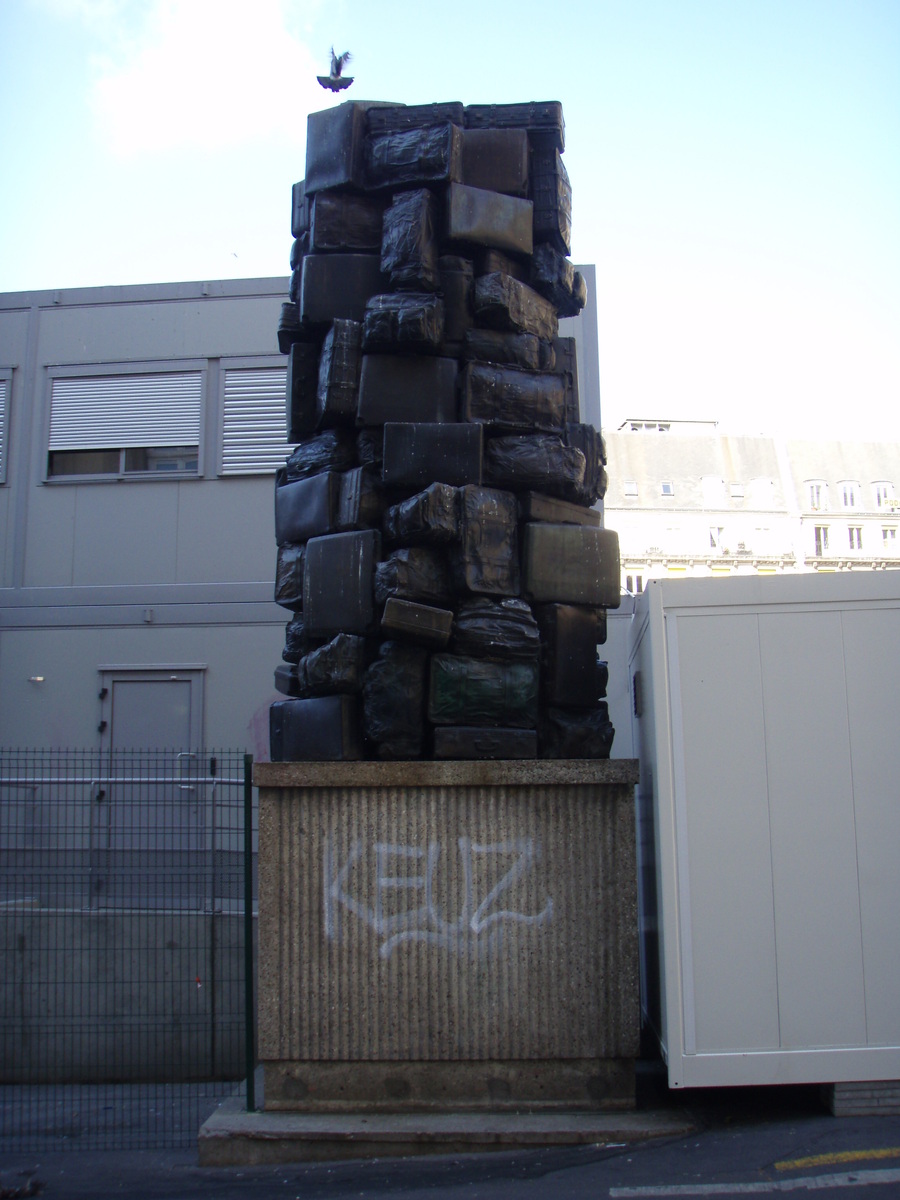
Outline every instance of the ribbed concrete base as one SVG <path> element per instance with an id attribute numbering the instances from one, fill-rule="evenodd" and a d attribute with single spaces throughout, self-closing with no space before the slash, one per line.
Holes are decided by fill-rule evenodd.
<path id="1" fill-rule="evenodd" d="M 327 1161 L 352 1158 L 380 1158 L 522 1149 L 555 1146 L 637 1142 L 653 1138 L 681 1136 L 691 1132 L 695 1125 L 681 1113 L 655 1112 L 470 1113 L 333 1115 L 278 1112 L 245 1112 L 241 1096 L 225 1102 L 201 1128 L 198 1141 L 200 1166 L 258 1165 L 304 1161 Z"/>
<path id="2" fill-rule="evenodd" d="M 846 1116 L 900 1115 L 900 1080 L 889 1081 L 847 1082 L 825 1085 L 822 1089 L 823 1099 L 834 1116 Z"/>
<path id="3" fill-rule="evenodd" d="M 269 1111 L 301 1111 L 307 1113 L 355 1113 L 362 1116 L 372 1112 L 493 1111 L 604 1109 L 611 1112 L 635 1108 L 635 1062 L 630 1059 L 562 1060 L 511 1062 L 270 1062 L 262 1064 L 265 1083 L 265 1108 Z"/>

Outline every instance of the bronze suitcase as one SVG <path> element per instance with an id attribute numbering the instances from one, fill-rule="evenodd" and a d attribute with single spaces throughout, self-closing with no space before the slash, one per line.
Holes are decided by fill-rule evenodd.
<path id="1" fill-rule="evenodd" d="M 532 165 L 532 194 L 534 206 L 534 222 L 533 231 L 535 243 L 548 242 L 562 255 L 569 255 L 571 250 L 572 190 L 568 175 L 558 150 L 552 146 L 537 146 L 533 148 Z"/>
<path id="2" fill-rule="evenodd" d="M 464 367 L 461 378 L 460 417 L 465 420 L 482 423 L 495 429 L 533 431 L 560 431 L 565 417 L 565 390 L 561 376 L 490 364 L 472 362 Z"/>
<path id="3" fill-rule="evenodd" d="M 315 431 L 317 419 L 316 396 L 318 383 L 319 353 L 318 345 L 298 340 L 288 346 L 288 361 L 286 375 L 286 440 L 294 444 Z"/>
<path id="4" fill-rule="evenodd" d="M 390 277 L 392 288 L 403 291 L 435 291 L 439 285 L 437 228 L 438 222 L 437 203 L 432 192 L 424 188 L 396 194 L 390 206 L 385 210 L 380 243 L 381 269 Z"/>
<path id="5" fill-rule="evenodd" d="M 531 333 L 540 338 L 553 339 L 558 335 L 558 320 L 556 311 L 552 304 L 527 285 L 506 274 L 497 272 L 475 279 L 474 308 L 476 321 L 490 328 L 519 333 Z"/>
<path id="6" fill-rule="evenodd" d="M 389 422 L 454 422 L 457 416 L 457 399 L 456 392 L 457 364 L 455 359 L 429 356 L 402 356 L 390 354 L 363 354 L 357 422 L 363 426 L 383 425 Z"/>
<path id="7" fill-rule="evenodd" d="M 462 356 L 468 361 L 487 362 L 529 370 L 550 370 L 556 362 L 552 344 L 532 334 L 500 332 L 496 330 L 473 328 L 466 331 Z"/>
<path id="8" fill-rule="evenodd" d="M 380 254 L 347 253 L 343 254 L 311 254 L 304 257 L 299 295 L 300 319 L 310 325 L 329 325 L 337 319 L 363 321 L 366 303 L 370 297 L 386 290 L 388 281 L 380 270 Z"/>
<path id="9" fill-rule="evenodd" d="M 380 526 L 385 506 L 385 498 L 380 482 L 380 475 L 367 468 L 359 467 L 341 474 L 336 529 L 339 533 Z"/>
<path id="10" fill-rule="evenodd" d="M 483 434 L 481 425 L 456 423 L 388 422 L 384 428 L 383 481 L 386 487 L 402 488 L 411 491 L 424 488 L 434 481 L 454 486 L 480 482 L 482 474 Z"/>
<path id="11" fill-rule="evenodd" d="M 535 433 L 502 435 L 490 439 L 485 449 L 485 480 L 489 485 L 515 491 L 535 491 L 579 504 L 582 500 L 585 471 L 585 459 L 580 450 L 565 445 L 561 437 L 550 434 Z"/>
<path id="12" fill-rule="evenodd" d="M 472 326 L 474 318 L 472 299 L 473 295 L 474 271 L 471 260 L 455 255 L 444 255 L 439 258 L 439 282 L 444 304 L 444 338 L 446 342 L 457 344 L 461 343 Z"/>
<path id="13" fill-rule="evenodd" d="M 375 582 L 375 604 L 384 604 L 391 596 L 445 607 L 451 596 L 448 565 L 443 554 L 433 547 L 416 546 L 397 549 L 376 565 Z"/>
<path id="14" fill-rule="evenodd" d="M 358 403 L 362 349 L 362 323 L 338 318 L 332 325 L 324 340 L 319 361 L 316 405 L 317 421 L 319 428 L 340 424 L 354 425 Z"/>
<path id="15" fill-rule="evenodd" d="M 302 438 L 286 461 L 285 466 L 276 473 L 276 479 L 280 478 L 282 470 L 288 481 L 315 475 L 328 470 L 340 471 L 356 466 L 356 442 L 351 432 L 338 428 Z"/>
<path id="16" fill-rule="evenodd" d="M 411 641 L 432 648 L 441 649 L 447 646 L 453 625 L 454 615 L 452 610 L 443 609 L 391 596 L 386 602 L 381 622 L 381 633 L 390 639 Z"/>
<path id="17" fill-rule="evenodd" d="M 363 326 L 363 349 L 368 352 L 374 350 L 407 351 L 438 354 L 445 335 L 445 312 L 443 300 L 433 293 L 401 293 L 390 293 L 373 297 L 367 303 Z"/>
<path id="18" fill-rule="evenodd" d="M 357 760 L 364 757 L 360 732 L 359 707 L 357 696 L 338 695 L 326 697 L 277 701 L 270 706 L 270 756 L 272 762 L 307 761 Z"/>
<path id="19" fill-rule="evenodd" d="M 336 531 L 340 493 L 341 475 L 335 472 L 327 472 L 308 478 L 282 484 L 275 489 L 275 530 L 276 542 L 279 546 L 303 542 L 310 538 Z"/>
<path id="20" fill-rule="evenodd" d="M 366 105 L 349 101 L 331 108 L 308 114 L 307 123 L 305 191 L 308 196 L 323 190 L 333 188 L 348 188 L 361 189 L 365 187 Z"/>
<path id="21" fill-rule="evenodd" d="M 541 696 L 548 705 L 562 707 L 594 707 L 605 693 L 605 674 L 598 663 L 597 648 L 602 634 L 601 619 L 606 611 L 562 603 L 537 607 L 536 614 L 541 636 Z"/>
<path id="22" fill-rule="evenodd" d="M 620 572 L 618 538 L 614 531 L 594 527 L 569 524 L 529 523 L 523 527 L 523 591 L 535 604 L 556 603 L 618 608 L 620 601 Z"/>
<path id="23" fill-rule="evenodd" d="M 586 284 L 581 273 L 576 271 L 571 261 L 547 241 L 535 246 L 531 262 L 530 285 L 553 304 L 561 318 L 575 317 L 584 308 L 587 298 Z"/>
<path id="24" fill-rule="evenodd" d="M 365 661 L 365 639 L 357 635 L 339 633 L 325 645 L 312 650 L 300 659 L 296 669 L 301 695 L 320 696 L 345 693 L 352 694 L 361 690 Z"/>
<path id="25" fill-rule="evenodd" d="M 459 179 L 461 167 L 461 130 L 451 122 L 440 125 L 406 129 L 370 135 L 366 143 L 366 169 L 367 185 L 374 189 L 397 189 L 410 185 L 423 185 L 449 182 Z"/>
<path id="26" fill-rule="evenodd" d="M 435 482 L 422 491 L 388 508 L 384 515 L 383 528 L 385 538 L 391 542 L 409 545 L 418 544 L 444 544 L 458 541 L 460 529 L 459 512 L 459 489 L 451 485 Z"/>
<path id="27" fill-rule="evenodd" d="M 445 232 L 449 241 L 466 245 L 490 247 L 513 254 L 531 255 L 533 247 L 533 201 L 456 183 L 450 185 L 446 200 Z"/>
<path id="28" fill-rule="evenodd" d="M 311 340 L 309 332 L 300 324 L 299 315 L 299 309 L 296 303 L 286 302 L 282 304 L 277 331 L 277 340 L 280 353 L 288 355 L 293 344 Z"/>
<path id="29" fill-rule="evenodd" d="M 527 522 L 541 522 L 590 525 L 599 527 L 602 523 L 602 516 L 599 511 L 553 497 L 534 492 L 527 492 L 519 497 L 519 505 L 520 519 Z"/>
<path id="30" fill-rule="evenodd" d="M 303 545 L 287 544 L 279 546 L 277 553 L 274 598 L 275 602 L 284 607 L 294 611 L 302 609 L 303 564 L 304 550 Z"/>
<path id="31" fill-rule="evenodd" d="M 472 726 L 436 726 L 433 733 L 433 753 L 435 758 L 445 760 L 471 760 L 476 759 L 499 760 L 536 758 L 537 754 L 537 736 L 535 730 L 527 729 L 495 728 Z"/>
<path id="32" fill-rule="evenodd" d="M 513 493 L 471 485 L 460 488 L 460 541 L 450 547 L 451 582 L 459 593 L 517 596 L 520 590 L 517 526 L 517 505 Z"/>
<path id="33" fill-rule="evenodd" d="M 562 152 L 565 148 L 565 129 L 561 102 L 556 101 L 532 102 L 521 103 L 468 105 L 465 110 L 465 128 L 522 128 L 526 130 L 532 143 L 546 141 Z"/>
<path id="34" fill-rule="evenodd" d="M 386 640 L 380 645 L 378 658 L 366 670 L 363 685 L 363 719 L 366 738 L 374 744 L 377 757 L 385 759 L 418 758 L 424 753 L 426 736 L 425 695 L 429 654 L 424 648 Z"/>
<path id="35" fill-rule="evenodd" d="M 469 186 L 519 197 L 527 197 L 529 193 L 529 165 L 530 149 L 526 130 L 517 128 L 491 129 L 472 129 L 462 131 L 462 183 Z"/>
<path id="36" fill-rule="evenodd" d="M 291 233 L 293 238 L 297 239 L 310 230 L 310 215 L 309 200 L 306 193 L 305 180 L 302 180 L 292 185 L 292 200 Z"/>
<path id="37" fill-rule="evenodd" d="M 282 663 L 274 669 L 274 688 L 283 695 L 296 698 L 301 696 L 300 688 L 295 666 L 288 663 Z"/>
<path id="38" fill-rule="evenodd" d="M 401 130 L 421 128 L 433 125 L 443 125 L 448 121 L 460 127 L 464 124 L 464 105 L 460 102 L 441 102 L 416 105 L 402 105 L 386 104 L 368 109 L 367 117 L 367 129 L 370 136 Z"/>
<path id="39" fill-rule="evenodd" d="M 431 658 L 428 699 L 428 718 L 436 725 L 456 725 L 489 726 L 532 729 L 536 726 L 538 711 L 538 662 L 500 662 L 435 653 Z"/>
<path id="40" fill-rule="evenodd" d="M 323 191 L 312 197 L 309 234 L 310 252 L 315 253 L 342 252 L 379 253 L 381 246 L 384 202 L 374 197 L 329 191 Z"/>
<path id="41" fill-rule="evenodd" d="M 609 719 L 607 702 L 601 702 L 595 708 L 578 710 L 548 707 L 541 710 L 538 732 L 539 752 L 542 758 L 609 758 L 614 738 L 614 728 Z"/>
<path id="42" fill-rule="evenodd" d="M 479 596 L 458 604 L 450 648 L 453 654 L 469 657 L 494 659 L 500 661 L 523 660 L 537 660 L 540 650 L 540 637 L 538 624 L 528 603 L 518 598 L 508 597 L 497 599 L 486 596 Z"/>
<path id="43" fill-rule="evenodd" d="M 303 611 L 307 632 L 310 636 L 329 637 L 340 632 L 365 634 L 373 629 L 376 619 L 373 590 L 375 565 L 380 557 L 380 533 L 373 529 L 311 538 L 307 544 L 304 570 Z"/>

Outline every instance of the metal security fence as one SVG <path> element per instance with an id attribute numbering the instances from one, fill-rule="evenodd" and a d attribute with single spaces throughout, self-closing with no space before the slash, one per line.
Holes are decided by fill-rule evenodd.
<path id="1" fill-rule="evenodd" d="M 249 758 L 240 752 L 0 750 L 0 1150 L 156 1147 L 189 1144 L 213 1107 L 251 1079 L 248 1107 L 253 1107 L 253 937 L 255 836 Z"/>

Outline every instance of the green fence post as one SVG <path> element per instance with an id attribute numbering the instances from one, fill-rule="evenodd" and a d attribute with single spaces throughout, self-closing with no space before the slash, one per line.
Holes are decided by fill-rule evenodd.
<path id="1" fill-rule="evenodd" d="M 247 1075 L 246 1094 L 247 1112 L 255 1111 L 255 1077 L 253 955 L 252 814 L 252 755 L 244 754 L 244 867 L 245 1011 L 245 1044 Z"/>

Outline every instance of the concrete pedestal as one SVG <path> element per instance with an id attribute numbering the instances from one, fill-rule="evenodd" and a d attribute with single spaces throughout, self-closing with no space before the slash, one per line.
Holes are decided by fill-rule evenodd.
<path id="1" fill-rule="evenodd" d="M 259 789 L 259 1055 L 265 1071 L 265 1110 L 316 1113 L 632 1108 L 639 1025 L 634 809 L 637 764 L 629 760 L 256 764 L 254 777 Z"/>

